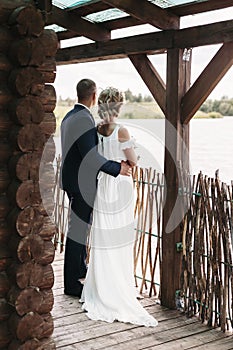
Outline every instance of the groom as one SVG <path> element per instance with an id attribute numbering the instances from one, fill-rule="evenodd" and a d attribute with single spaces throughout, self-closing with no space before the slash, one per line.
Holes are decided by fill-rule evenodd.
<path id="1" fill-rule="evenodd" d="M 86 245 L 87 233 L 93 208 L 97 185 L 97 177 L 99 170 L 115 177 L 119 175 L 131 176 L 131 168 L 124 160 L 120 163 L 114 161 L 108 160 L 99 154 L 97 150 L 98 139 L 94 119 L 89 109 L 96 104 L 97 98 L 97 92 L 96 85 L 92 80 L 84 79 L 77 84 L 77 94 L 78 102 L 71 111 L 69 111 L 62 121 L 61 128 L 62 161 L 61 170 L 62 189 L 66 192 L 70 202 L 71 208 L 71 212 L 65 250 L 64 269 L 64 294 L 74 296 L 81 296 L 83 284 L 78 280 L 86 276 Z"/>

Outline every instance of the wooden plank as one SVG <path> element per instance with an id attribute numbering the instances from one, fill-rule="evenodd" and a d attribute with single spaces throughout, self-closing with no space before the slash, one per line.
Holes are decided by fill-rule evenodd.
<path id="1" fill-rule="evenodd" d="M 110 31 L 105 28 L 99 24 L 95 24 L 80 17 L 72 15 L 72 14 L 53 5 L 52 12 L 48 24 L 56 24 L 67 29 L 77 33 L 78 35 L 82 35 L 92 40 L 97 41 L 105 41 L 110 39 Z"/>
<path id="2" fill-rule="evenodd" d="M 221 350 L 232 350 L 233 348 L 233 342 L 232 335 L 228 336 L 225 335 L 225 337 L 219 337 L 222 339 L 216 339 L 212 338 L 212 339 L 208 341 L 208 338 L 206 342 L 206 343 L 199 346 L 194 346 L 196 347 L 192 346 L 186 349 L 205 350 L 210 350 L 218 348 Z"/>
<path id="3" fill-rule="evenodd" d="M 200 323 L 197 318 L 188 319 L 180 313 L 175 310 L 170 310 L 155 303 L 158 300 L 154 297 L 150 298 L 145 298 L 140 301 L 145 308 L 159 321 L 159 325 L 155 328 L 149 327 L 145 327 L 117 322 L 110 324 L 103 322 L 90 320 L 81 308 L 78 298 L 69 297 L 63 294 L 63 288 L 59 288 L 62 292 L 61 295 L 55 295 L 55 305 L 52 313 L 55 327 L 54 335 L 54 339 L 57 349 L 72 350 L 78 349 L 81 350 L 98 350 L 102 349 L 121 350 L 125 349 L 134 350 L 145 349 L 157 350 L 190 349 L 210 350 L 217 346 L 222 350 L 230 349 L 232 338 L 225 338 L 225 334 L 215 329 L 211 329 Z M 55 287 L 59 284 L 62 278 L 63 260 L 63 254 L 56 254 L 53 264 L 55 272 Z"/>
<path id="4" fill-rule="evenodd" d="M 179 16 L 183 16 L 192 15 L 209 11 L 221 9 L 229 7 L 233 6 L 232 5 L 232 0 L 220 0 L 222 1 L 216 0 L 210 0 L 212 1 L 196 2 L 194 3 L 171 7 L 167 10 Z"/>
<path id="5" fill-rule="evenodd" d="M 129 324 L 119 322 L 109 323 L 104 322 L 100 321 L 92 321 L 92 325 L 87 327 L 83 327 L 78 321 L 74 324 L 61 327 L 57 328 L 55 326 L 54 338 L 58 346 L 57 348 L 63 347 L 68 345 L 72 343 L 70 338 L 74 339 L 73 343 L 78 343 L 81 349 L 81 343 L 88 340 L 96 338 L 104 337 L 108 342 L 108 338 L 113 346 L 119 346 L 119 349 L 126 349 L 128 344 L 122 343 L 122 347 L 120 344 L 119 345 L 121 336 L 123 337 L 122 332 L 126 332 L 130 330 L 133 336 L 130 342 L 133 342 L 134 346 L 134 340 L 137 336 L 140 338 L 147 335 L 152 335 L 154 340 L 154 334 L 162 333 L 166 330 L 172 331 L 175 327 L 176 330 L 184 325 L 184 321 L 183 316 L 175 319 L 168 319 L 164 322 L 160 321 L 158 326 L 154 328 L 148 327 L 140 327 L 136 325 Z M 195 323 L 200 323 L 189 318 L 188 323 L 191 323 L 193 327 Z M 81 329 L 76 325 L 80 325 Z M 95 348 L 99 348 L 98 344 Z M 117 333 L 117 336 L 112 336 Z M 72 333 L 74 335 L 72 338 Z M 111 340 L 113 337 L 113 341 Z M 106 347 L 106 340 L 105 345 Z"/>
<path id="6" fill-rule="evenodd" d="M 111 335 L 111 342 L 114 338 L 116 344 L 110 345 L 109 339 L 105 337 L 102 342 L 102 347 L 96 346 L 88 347 L 84 345 L 84 343 L 79 344 L 79 346 L 83 344 L 84 346 L 79 348 L 83 350 L 98 349 L 121 350 L 129 349 L 132 350 L 140 350 L 147 349 L 150 347 L 155 346 L 155 347 L 161 344 L 166 347 L 170 340 L 171 341 L 178 338 L 182 332 L 186 332 L 190 334 L 201 333 L 200 326 L 191 319 L 190 318 L 186 324 L 181 320 L 169 320 L 164 323 L 161 322 L 157 328 L 153 329 L 144 327 L 144 328 L 131 329 L 131 335 L 128 339 L 123 339 L 122 333 L 115 335 Z M 106 347 L 106 341 L 108 345 Z"/>
<path id="7" fill-rule="evenodd" d="M 177 30 L 170 30 L 132 36 L 130 37 L 111 40 L 107 42 L 102 42 L 66 48 L 58 50 L 56 58 L 58 66 L 59 65 L 92 61 L 126 57 L 129 55 L 137 54 L 141 53 L 150 54 L 158 53 L 170 48 L 183 48 L 215 44 L 223 42 L 229 42 L 233 40 L 233 20 L 232 20 L 212 24 L 199 26 Z"/>
<path id="8" fill-rule="evenodd" d="M 186 124 L 189 122 L 195 113 L 213 90 L 222 78 L 231 67 L 233 63 L 233 42 L 231 42 L 222 45 L 222 46 L 204 70 L 184 96 L 182 100 L 181 107 L 182 122 Z"/>
<path id="9" fill-rule="evenodd" d="M 214 347 L 216 341 L 224 342 L 226 338 L 224 334 L 219 331 L 215 329 L 209 329 L 200 333 L 194 334 L 187 336 L 185 332 L 184 332 L 182 337 L 181 338 L 170 341 L 168 343 L 162 344 L 155 346 L 149 347 L 148 350 L 164 350 L 164 346 L 170 347 L 169 348 L 169 350 L 173 350 L 182 349 L 182 350 L 189 349 L 199 349 L 199 346 L 210 343 L 212 346 L 212 348 L 208 348 L 213 350 L 213 345 Z M 222 348 L 219 349 L 223 350 Z"/>
<path id="10" fill-rule="evenodd" d="M 132 16 L 136 18 L 154 26 L 161 29 L 175 29 L 179 27 L 179 19 L 177 16 L 170 13 L 166 10 L 156 5 L 151 3 L 146 0 L 102 0 L 103 2 L 108 4 L 114 7 L 126 12 Z"/>
<path id="11" fill-rule="evenodd" d="M 130 55 L 129 58 L 148 88 L 156 101 L 164 113 L 165 113 L 166 109 L 166 88 L 165 84 L 157 71 L 151 62 L 146 55 L 142 54 L 140 55 Z"/>

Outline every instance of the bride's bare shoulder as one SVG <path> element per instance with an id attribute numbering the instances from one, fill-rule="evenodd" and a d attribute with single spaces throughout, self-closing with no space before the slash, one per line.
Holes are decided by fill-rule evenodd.
<path id="1" fill-rule="evenodd" d="M 128 130 L 125 126 L 121 125 L 118 131 L 118 139 L 120 142 L 124 142 L 129 140 L 130 139 L 130 135 Z"/>

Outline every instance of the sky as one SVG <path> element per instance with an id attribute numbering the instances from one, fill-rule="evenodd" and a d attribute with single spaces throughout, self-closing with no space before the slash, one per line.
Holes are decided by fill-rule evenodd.
<path id="1" fill-rule="evenodd" d="M 150 95 L 150 92 L 130 61 L 126 57 L 125 59 L 109 60 L 96 62 L 82 63 L 57 67 L 57 75 L 54 85 L 57 92 L 57 97 L 61 96 L 64 99 L 68 97 L 76 99 L 76 85 L 79 80 L 85 78 L 89 78 L 95 81 L 98 87 L 99 91 L 108 86 L 113 86 L 125 92 L 129 88 L 135 94 Z M 233 7 L 225 9 L 196 15 L 182 17 L 181 22 L 181 28 L 217 22 L 220 17 L 221 21 L 233 19 Z M 193 49 L 192 58 L 191 83 L 193 83 L 218 50 L 221 45 L 211 45 Z M 210 95 L 209 98 L 216 99 L 220 99 L 223 95 L 233 99 L 233 66 L 230 69 Z M 144 25 L 135 27 L 112 31 L 112 38 L 135 35 L 143 32 L 153 32 L 157 29 L 149 25 Z M 164 81 L 166 80 L 166 54 L 149 56 L 152 62 Z M 62 47 L 88 43 L 92 41 L 85 38 L 80 38 L 75 40 L 71 39 L 62 42 Z"/>

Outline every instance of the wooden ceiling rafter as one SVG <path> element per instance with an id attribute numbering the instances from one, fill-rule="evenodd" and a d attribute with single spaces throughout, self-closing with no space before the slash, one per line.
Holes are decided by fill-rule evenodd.
<path id="1" fill-rule="evenodd" d="M 107 29 L 111 31 L 112 30 L 126 28 L 138 25 L 147 24 L 144 22 L 140 21 L 135 18 L 128 16 L 130 17 L 126 17 L 118 19 L 106 21 L 102 23 L 102 26 Z M 58 38 L 60 40 L 68 39 L 73 38 L 78 36 L 77 33 L 76 33 L 72 31 L 60 31 L 62 32 L 57 32 Z"/>
<path id="2" fill-rule="evenodd" d="M 100 60 L 127 57 L 128 55 L 139 54 L 150 54 L 161 53 L 170 48 L 188 48 L 200 46 L 216 44 L 233 41 L 233 20 L 230 20 L 211 24 L 176 30 L 167 30 L 145 34 L 138 35 L 125 38 L 116 39 L 105 42 L 94 43 L 61 49 L 57 52 L 57 64 L 67 64 Z"/>
<path id="3" fill-rule="evenodd" d="M 169 12 L 165 9 L 163 9 L 158 6 L 153 4 L 146 0 L 102 0 L 102 2 L 106 3 L 111 6 L 115 8 L 119 9 L 140 20 L 161 29 L 177 29 L 179 26 L 179 17 Z"/>
<path id="4" fill-rule="evenodd" d="M 55 6 L 52 6 L 52 11 L 49 17 L 48 24 L 56 24 L 80 35 L 88 38 L 95 41 L 105 41 L 110 40 L 111 36 L 110 31 L 102 26 L 103 25 L 93 23 L 80 17 L 74 16 L 73 14 L 59 8 Z"/>
<path id="5" fill-rule="evenodd" d="M 222 9 L 225 8 L 230 7 L 233 5 L 232 0 L 212 0 L 210 1 L 193 3 L 170 7 L 167 10 L 178 16 L 183 16 L 192 15 L 205 12 Z"/>

